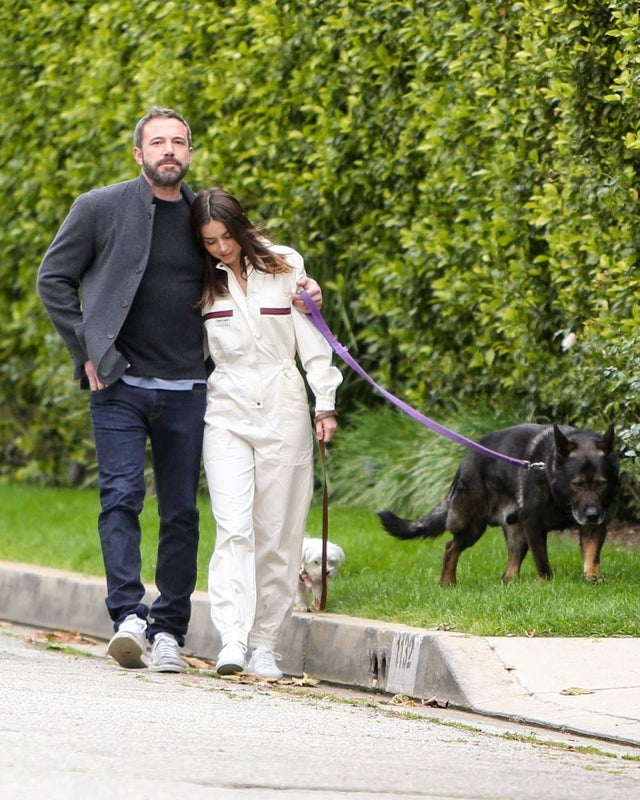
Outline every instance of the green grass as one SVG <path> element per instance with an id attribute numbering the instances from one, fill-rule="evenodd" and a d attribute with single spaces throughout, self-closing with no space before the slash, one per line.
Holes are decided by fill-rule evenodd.
<path id="1" fill-rule="evenodd" d="M 550 534 L 549 550 L 556 577 L 551 583 L 537 579 L 529 556 L 525 561 L 520 579 L 504 587 L 500 579 L 507 558 L 501 530 L 490 528 L 480 542 L 461 556 L 458 571 L 458 586 L 442 589 L 438 584 L 443 550 L 448 534 L 433 541 L 400 542 L 383 532 L 373 509 L 330 506 L 330 538 L 342 546 L 348 556 L 340 578 L 329 586 L 328 611 L 434 629 L 454 630 L 478 635 L 595 636 L 640 636 L 638 606 L 640 583 L 640 552 L 605 543 L 601 563 L 606 582 L 592 586 L 581 578 L 581 558 L 576 538 L 570 534 Z M 103 569 L 96 526 L 99 499 L 95 490 L 37 488 L 12 484 L 0 484 L 0 559 L 37 564 L 101 576 Z M 157 520 L 155 501 L 150 497 L 143 513 L 143 571 L 145 581 L 153 582 Z M 205 590 L 207 566 L 213 543 L 214 527 L 207 499 L 201 498 L 202 527 L 198 587 Z M 307 528 L 312 535 L 321 535 L 321 509 L 312 507 Z"/>
<path id="2" fill-rule="evenodd" d="M 97 530 L 97 518 L 99 511 L 99 497 L 96 489 L 39 488 L 22 484 L 0 483 L 0 559 L 45 565 L 78 572 L 88 575 L 103 575 L 104 571 Z M 157 506 L 154 498 L 150 497 L 145 504 L 141 519 L 143 531 L 142 553 L 143 559 L 143 579 L 151 583 L 154 577 L 155 553 L 157 546 Z M 214 526 L 207 498 L 203 497 L 200 502 L 201 520 L 201 541 L 199 565 L 199 589 L 206 586 L 207 555 L 212 551 Z"/>

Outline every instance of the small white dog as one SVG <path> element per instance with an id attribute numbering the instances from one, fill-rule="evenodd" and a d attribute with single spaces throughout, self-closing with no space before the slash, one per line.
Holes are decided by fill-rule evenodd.
<path id="1" fill-rule="evenodd" d="M 303 541 L 302 560 L 299 576 L 297 597 L 293 607 L 295 611 L 307 611 L 319 609 L 322 591 L 322 539 L 305 536 Z M 345 560 L 345 554 L 341 547 L 327 540 L 327 557 L 326 561 L 327 581 L 334 579 L 337 575 L 341 566 Z"/>

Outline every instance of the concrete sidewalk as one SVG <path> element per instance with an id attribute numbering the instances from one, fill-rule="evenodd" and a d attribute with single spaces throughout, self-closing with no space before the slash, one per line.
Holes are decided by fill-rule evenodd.
<path id="1" fill-rule="evenodd" d="M 478 637 L 448 632 L 434 631 L 326 613 L 294 614 L 281 639 L 282 667 L 285 674 L 309 676 L 338 685 L 438 701 L 463 710 L 628 745 L 640 747 L 640 638 L 576 639 Z M 104 604 L 105 580 L 24 564 L 0 561 L 0 619 L 46 629 L 73 630 L 107 641 L 113 632 Z M 210 622 L 208 596 L 198 591 L 193 598 L 193 617 L 184 652 L 214 661 L 221 645 Z"/>

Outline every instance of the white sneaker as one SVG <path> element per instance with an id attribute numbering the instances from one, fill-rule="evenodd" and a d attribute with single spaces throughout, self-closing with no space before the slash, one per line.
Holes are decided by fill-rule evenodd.
<path id="1" fill-rule="evenodd" d="M 154 637 L 149 665 L 149 670 L 153 672 L 179 673 L 183 673 L 187 671 L 187 666 L 181 657 L 178 643 L 173 635 L 167 632 L 160 632 Z"/>
<path id="2" fill-rule="evenodd" d="M 240 642 L 232 641 L 223 647 L 218 656 L 216 663 L 216 670 L 218 674 L 223 675 L 237 674 L 244 671 L 245 667 L 245 660 L 246 646 Z"/>
<path id="3" fill-rule="evenodd" d="M 255 674 L 265 678 L 274 679 L 279 679 L 283 678 L 283 674 L 276 664 L 276 660 L 280 660 L 280 655 L 269 648 L 265 646 L 258 646 L 254 651 L 252 655 L 247 668 L 247 672 Z"/>
<path id="4" fill-rule="evenodd" d="M 107 651 L 109 655 L 113 658 L 124 668 L 133 669 L 145 668 L 147 666 L 143 658 L 146 653 L 147 641 L 146 637 L 147 621 L 134 614 L 130 614 L 123 620 L 114 636 L 110 640 Z"/>

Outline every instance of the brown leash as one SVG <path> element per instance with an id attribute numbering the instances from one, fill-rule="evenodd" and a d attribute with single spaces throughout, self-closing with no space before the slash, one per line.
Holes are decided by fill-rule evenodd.
<path id="1" fill-rule="evenodd" d="M 319 610 L 324 610 L 326 606 L 327 594 L 327 553 L 328 531 L 328 488 L 326 468 L 325 449 L 325 441 L 319 440 L 319 446 L 323 477 L 323 507 L 322 530 L 322 560 L 321 567 L 322 571 L 321 596 Z"/>

